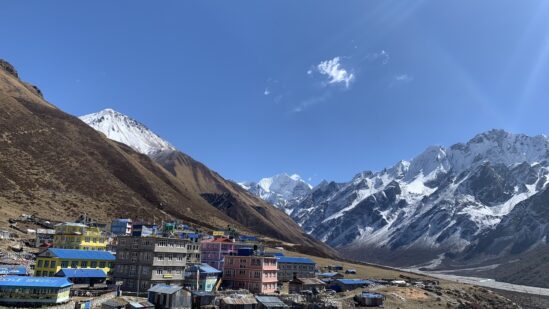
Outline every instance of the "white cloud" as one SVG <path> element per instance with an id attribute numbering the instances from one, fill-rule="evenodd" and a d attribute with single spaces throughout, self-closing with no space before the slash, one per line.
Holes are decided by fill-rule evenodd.
<path id="1" fill-rule="evenodd" d="M 326 100 L 331 96 L 330 92 L 326 92 L 319 96 L 317 96 L 311 97 L 302 101 L 296 106 L 291 110 L 295 113 L 299 113 L 310 107 L 318 104 Z"/>
<path id="2" fill-rule="evenodd" d="M 265 88 L 264 93 L 265 96 L 269 96 L 271 93 L 272 92 L 268 89 L 270 88 Z"/>
<path id="3" fill-rule="evenodd" d="M 413 81 L 413 77 L 405 73 L 403 73 L 395 76 L 394 79 L 396 82 L 400 82 L 405 83 Z"/>
<path id="4" fill-rule="evenodd" d="M 317 69 L 320 74 L 325 75 L 329 77 L 328 84 L 335 84 L 344 83 L 346 88 L 348 88 L 350 84 L 354 79 L 354 74 L 349 72 L 341 66 L 339 57 L 336 57 L 330 60 L 326 60 L 317 65 Z"/>

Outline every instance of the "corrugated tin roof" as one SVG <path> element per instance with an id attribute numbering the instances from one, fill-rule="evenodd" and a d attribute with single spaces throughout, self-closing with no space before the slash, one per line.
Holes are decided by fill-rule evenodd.
<path id="1" fill-rule="evenodd" d="M 277 256 L 278 263 L 290 263 L 309 264 L 316 264 L 315 262 L 308 258 L 298 257 L 291 257 L 281 256 Z"/>
<path id="2" fill-rule="evenodd" d="M 372 281 L 360 279 L 337 279 L 336 281 L 346 285 L 364 285 L 368 284 L 368 285 L 373 283 Z"/>
<path id="3" fill-rule="evenodd" d="M 106 278 L 106 274 L 103 269 L 83 268 L 63 268 L 55 275 L 69 278 Z"/>
<path id="4" fill-rule="evenodd" d="M 182 287 L 177 285 L 171 285 L 161 284 L 157 284 L 149 289 L 148 292 L 152 292 L 166 294 L 172 294 L 177 292 L 182 289 Z"/>
<path id="5" fill-rule="evenodd" d="M 223 272 L 205 263 L 202 263 L 202 264 L 190 266 L 188 270 L 190 272 L 196 272 L 196 268 L 198 267 L 201 273 L 209 273 L 214 274 Z"/>
<path id="6" fill-rule="evenodd" d="M 0 275 L 26 275 L 28 274 L 27 269 L 24 265 L 5 265 L 0 267 Z"/>
<path id="7" fill-rule="evenodd" d="M 0 287 L 6 287 L 10 286 L 21 287 L 31 287 L 60 288 L 67 287 L 73 284 L 65 278 L 55 277 L 36 277 L 14 276 L 4 276 L 0 278 Z"/>
<path id="8" fill-rule="evenodd" d="M 258 304 L 257 303 L 256 299 L 251 296 L 247 296 L 239 295 L 241 296 L 225 297 L 221 300 L 226 304 L 237 305 Z"/>
<path id="9" fill-rule="evenodd" d="M 382 294 L 370 292 L 364 292 L 360 295 L 362 295 L 362 297 L 367 298 L 384 298 L 384 295 Z"/>
<path id="10" fill-rule="evenodd" d="M 287 307 L 284 302 L 279 299 L 278 297 L 270 296 L 255 296 L 256 300 L 262 304 L 267 307 Z"/>
<path id="11" fill-rule="evenodd" d="M 327 273 L 322 273 L 318 275 L 321 277 L 332 277 L 336 275 L 338 275 L 338 273 L 336 272 L 329 272 Z"/>
<path id="12" fill-rule="evenodd" d="M 307 285 L 325 285 L 325 282 L 319 279 L 315 278 L 297 278 L 298 280 L 302 282 L 302 284 Z"/>
<path id="13" fill-rule="evenodd" d="M 55 256 L 64 259 L 89 260 L 97 260 L 114 261 L 116 257 L 111 253 L 107 251 L 91 250 L 66 249 L 55 248 L 50 248 L 47 250 Z"/>

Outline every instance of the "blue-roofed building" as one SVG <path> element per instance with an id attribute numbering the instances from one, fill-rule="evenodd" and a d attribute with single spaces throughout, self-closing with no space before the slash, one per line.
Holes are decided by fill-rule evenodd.
<path id="1" fill-rule="evenodd" d="M 336 291 L 340 292 L 352 290 L 359 288 L 367 287 L 374 284 L 373 282 L 369 280 L 359 279 L 335 279 L 330 287 Z"/>
<path id="2" fill-rule="evenodd" d="M 70 280 L 74 284 L 82 285 L 86 285 L 92 287 L 96 284 L 104 283 L 107 279 L 107 275 L 104 270 L 100 269 L 84 268 L 63 268 L 54 275 L 57 277 L 64 277 Z"/>
<path id="3" fill-rule="evenodd" d="M 0 275 L 10 275 L 23 276 L 27 276 L 29 275 L 27 267 L 23 265 L 3 265 L 1 266 L 0 267 Z"/>
<path id="4" fill-rule="evenodd" d="M 189 288 L 191 290 L 199 290 L 207 292 L 213 291 L 216 284 L 221 276 L 222 272 L 221 271 L 204 263 L 203 264 L 195 265 L 188 267 L 185 272 L 185 281 L 184 286 Z"/>
<path id="5" fill-rule="evenodd" d="M 382 307 L 385 299 L 385 297 L 383 294 L 372 292 L 364 291 L 355 298 L 360 306 L 369 307 Z"/>
<path id="6" fill-rule="evenodd" d="M 276 256 L 278 264 L 278 280 L 282 282 L 291 280 L 295 278 L 311 278 L 315 277 L 315 273 L 316 263 L 312 260 L 308 258 L 299 257 Z"/>
<path id="7" fill-rule="evenodd" d="M 46 278 L 42 277 L 8 276 L 0 276 L 0 304 L 10 306 L 24 307 L 56 304 L 65 303 L 70 300 L 70 288 L 73 284 L 65 278 L 49 277 Z"/>
<path id="8" fill-rule="evenodd" d="M 135 236 L 144 237 L 156 235 L 158 232 L 158 226 L 154 224 L 134 224 L 132 227 L 132 236 Z"/>
<path id="9" fill-rule="evenodd" d="M 96 268 L 101 269 L 108 274 L 116 257 L 113 254 L 107 251 L 80 250 L 76 249 L 69 249 L 51 248 L 37 255 L 35 267 L 35 276 L 47 276 L 52 277 L 63 268 L 69 268 L 73 269 L 80 268 Z"/>

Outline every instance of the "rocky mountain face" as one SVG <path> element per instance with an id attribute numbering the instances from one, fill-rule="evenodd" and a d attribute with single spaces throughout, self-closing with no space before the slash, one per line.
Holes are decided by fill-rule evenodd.
<path id="1" fill-rule="evenodd" d="M 150 156 L 165 151 L 175 151 L 174 147 L 150 130 L 144 125 L 131 118 L 112 109 L 106 109 L 99 112 L 86 115 L 79 118 L 94 129 L 103 133 L 108 138 L 119 142 L 129 146 L 136 151 Z"/>
<path id="2" fill-rule="evenodd" d="M 549 202 L 547 185 L 549 181 L 549 139 L 545 136 L 530 136 L 509 133 L 501 130 L 493 130 L 478 135 L 465 144 L 456 144 L 450 147 L 430 147 L 412 160 L 399 162 L 392 167 L 378 172 L 361 172 L 347 183 L 322 182 L 298 203 L 287 210 L 306 232 L 340 250 L 349 257 L 387 265 L 401 266 L 460 267 L 475 265 L 485 265 L 491 261 L 508 261 L 538 247 L 547 245 L 547 226 Z"/>
<path id="3" fill-rule="evenodd" d="M 38 88 L 21 80 L 17 71 L 7 62 L 0 60 L 0 163 L 0 189 L 0 225 L 7 225 L 7 220 L 23 213 L 34 213 L 49 220 L 71 220 L 85 213 L 90 217 L 104 222 L 116 216 L 159 221 L 172 218 L 183 219 L 205 228 L 215 229 L 232 225 L 246 232 L 260 234 L 293 246 L 297 249 L 326 256 L 335 256 L 336 252 L 303 232 L 297 224 L 281 211 L 261 200 L 252 196 L 235 184 L 226 180 L 202 164 L 179 152 L 137 122 L 113 111 L 105 111 L 93 118 L 93 124 L 102 129 L 117 132 L 113 135 L 130 146 L 107 138 L 108 134 L 98 132 L 76 117 L 67 114 L 45 100 Z M 209 199 L 216 195 L 215 203 Z"/>
<path id="4" fill-rule="evenodd" d="M 254 195 L 282 209 L 289 214 L 293 209 L 297 205 L 312 191 L 312 186 L 295 174 L 291 176 L 285 173 L 282 173 L 268 178 L 264 178 L 257 182 L 243 182 L 239 183 L 240 186 Z"/>

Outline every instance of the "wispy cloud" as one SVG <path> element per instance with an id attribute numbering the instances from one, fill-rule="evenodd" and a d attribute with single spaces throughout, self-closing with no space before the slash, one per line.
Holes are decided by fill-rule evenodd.
<path id="1" fill-rule="evenodd" d="M 264 93 L 265 96 L 269 96 L 271 93 L 272 92 L 268 89 L 270 88 L 265 88 Z"/>
<path id="2" fill-rule="evenodd" d="M 353 80 L 354 80 L 355 76 L 342 66 L 340 62 L 340 57 L 336 57 L 329 60 L 322 61 L 316 66 L 316 70 L 322 75 L 329 77 L 328 84 L 339 84 L 343 83 L 347 89 Z M 306 74 L 312 74 L 312 70 L 308 70 Z"/>
<path id="3" fill-rule="evenodd" d="M 378 61 L 382 64 L 384 65 L 388 64 L 390 60 L 390 56 L 389 53 L 384 50 L 383 50 L 376 52 L 367 54 L 365 58 L 371 61 Z"/>
<path id="4" fill-rule="evenodd" d="M 326 92 L 319 96 L 314 96 L 309 98 L 302 101 L 296 106 L 291 110 L 295 113 L 299 113 L 304 111 L 310 107 L 318 104 L 326 100 L 330 97 L 331 93 L 330 92 Z"/>
<path id="5" fill-rule="evenodd" d="M 413 77 L 406 73 L 401 73 L 403 74 L 398 74 L 394 76 L 394 81 L 402 83 L 407 83 L 413 81 L 414 79 Z"/>

